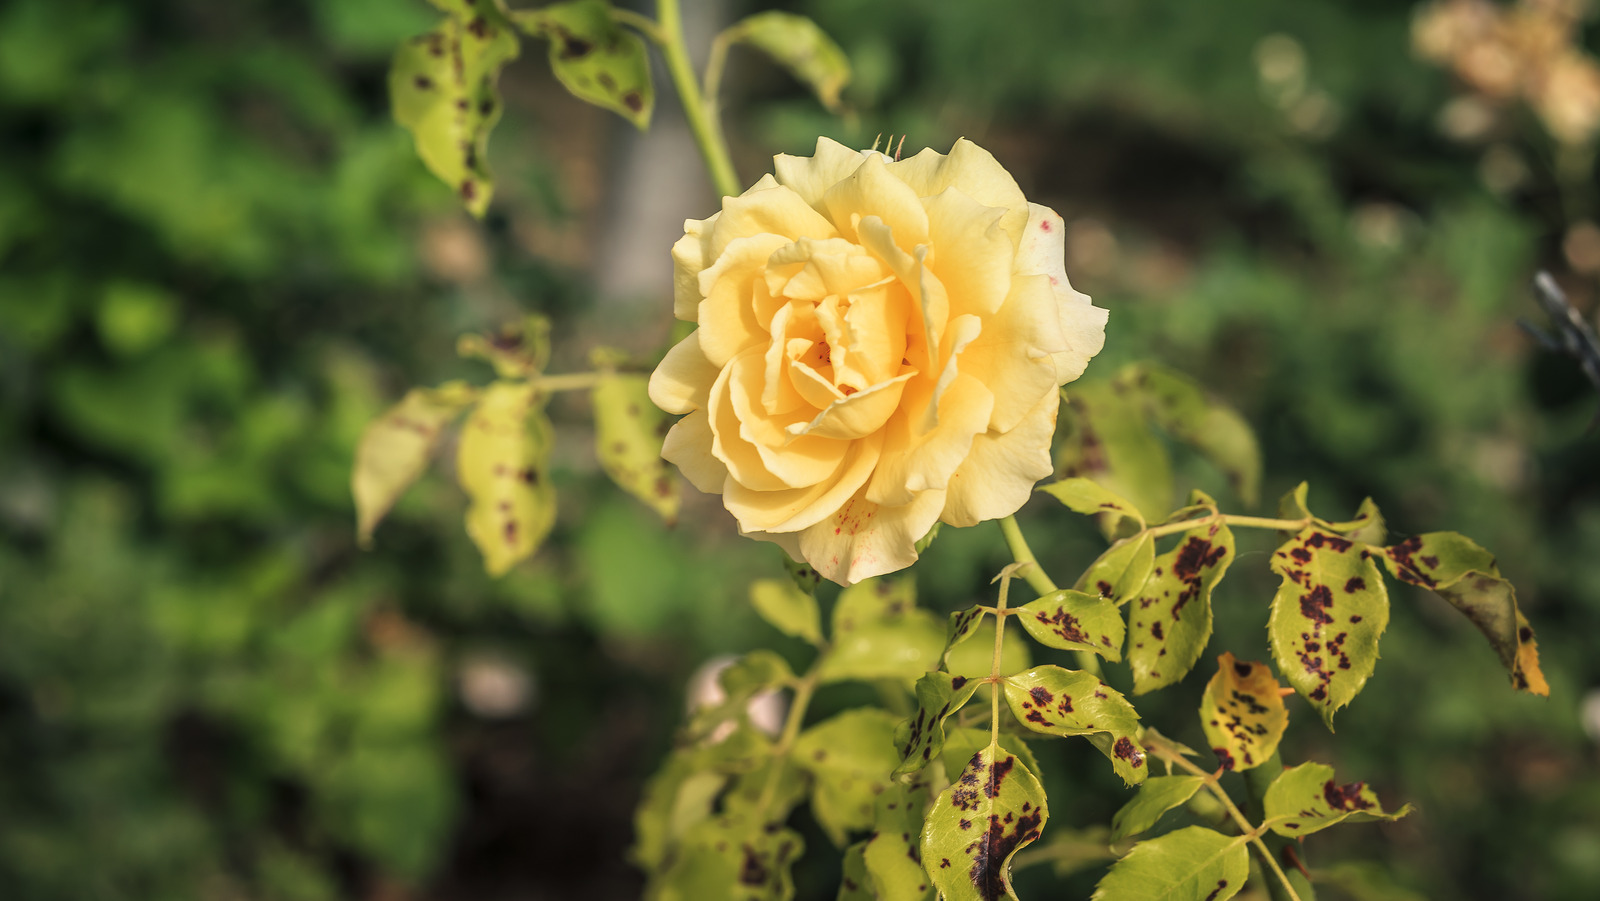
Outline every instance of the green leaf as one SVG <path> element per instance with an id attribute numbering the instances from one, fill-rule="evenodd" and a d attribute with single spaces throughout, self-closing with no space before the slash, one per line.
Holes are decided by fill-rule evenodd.
<path id="1" fill-rule="evenodd" d="M 783 557 L 786 571 L 797 588 L 803 592 L 814 597 L 821 582 L 821 576 L 815 568 L 804 562 L 796 562 L 785 553 Z"/>
<path id="2" fill-rule="evenodd" d="M 1113 816 L 1110 841 L 1114 842 L 1146 831 L 1154 827 L 1163 814 L 1188 802 L 1206 781 L 1206 777 L 1193 775 L 1152 776 L 1140 787 L 1136 796 Z"/>
<path id="3" fill-rule="evenodd" d="M 433 389 L 413 388 L 402 400 L 364 428 L 357 450 L 351 477 L 351 488 L 357 512 L 359 542 L 364 547 L 370 546 L 373 531 L 399 498 L 422 473 L 440 441 L 444 428 L 456 419 L 477 397 L 477 391 L 463 382 L 450 382 Z"/>
<path id="4" fill-rule="evenodd" d="M 1514 688 L 1547 697 L 1550 689 L 1541 669 L 1534 631 L 1518 607 L 1514 587 L 1501 576 L 1491 553 L 1459 533 L 1437 532 L 1414 537 L 1381 551 L 1386 568 L 1399 580 L 1431 590 L 1461 611 L 1484 634 L 1511 675 Z"/>
<path id="5" fill-rule="evenodd" d="M 652 884 L 646 895 L 658 901 L 703 901 L 710 898 L 728 898 L 740 901 L 786 901 L 794 895 L 791 867 L 803 850 L 803 841 L 797 833 L 785 828 L 765 829 L 741 815 L 721 815 L 699 822 L 688 829 L 671 862 Z"/>
<path id="6" fill-rule="evenodd" d="M 711 816 L 715 799 L 729 780 L 726 774 L 708 769 L 704 756 L 696 749 L 686 749 L 673 752 L 646 785 L 634 818 L 636 840 L 630 856 L 645 870 L 653 872 L 667 862 L 669 851 L 693 825 Z"/>
<path id="7" fill-rule="evenodd" d="M 936 521 L 926 534 L 914 544 L 914 550 L 919 557 L 931 546 L 936 539 L 943 524 L 942 522 Z"/>
<path id="8" fill-rule="evenodd" d="M 616 484 L 654 510 L 669 525 L 675 524 L 681 501 L 678 474 L 661 457 L 663 437 L 670 424 L 665 413 L 649 401 L 648 379 L 641 375 L 602 373 L 592 393 L 595 422 L 596 455 L 603 469 Z"/>
<path id="9" fill-rule="evenodd" d="M 801 590 L 792 580 L 764 579 L 751 583 L 750 598 L 752 605 L 762 619 L 786 635 L 800 638 L 818 647 L 823 643 L 818 605 L 814 595 Z"/>
<path id="10" fill-rule="evenodd" d="M 1121 606 L 1141 591 L 1154 568 L 1154 540 L 1148 532 L 1141 532 L 1115 543 L 1090 565 L 1074 586 L 1075 590 L 1097 593 Z"/>
<path id="11" fill-rule="evenodd" d="M 992 901 L 1001 897 L 1016 898 L 1009 881 L 1012 855 L 1037 839 L 1048 817 L 1046 797 L 1037 779 L 1014 754 L 992 744 L 974 756 L 960 776 L 938 798 L 927 817 L 921 837 L 922 862 L 942 898 L 948 901 Z"/>
<path id="12" fill-rule="evenodd" d="M 1142 694 L 1180 681 L 1194 666 L 1209 641 L 1212 628 L 1211 593 L 1225 574 L 1236 552 L 1231 531 L 1221 523 L 1210 523 L 1184 533 L 1177 547 L 1156 559 L 1152 574 L 1129 609 L 1129 640 L 1128 661 L 1134 677 L 1134 694 Z"/>
<path id="13" fill-rule="evenodd" d="M 1382 545 L 1386 536 L 1386 526 L 1384 517 L 1370 497 L 1363 500 L 1354 519 L 1346 522 L 1329 524 L 1330 529 L 1343 535 L 1353 541 L 1368 545 Z"/>
<path id="14" fill-rule="evenodd" d="M 1096 888 L 1092 901 L 1126 901 L 1131 898 L 1167 901 L 1226 901 L 1239 892 L 1249 874 L 1249 865 L 1246 836 L 1230 837 L 1199 826 L 1191 826 L 1139 843 L 1112 867 Z"/>
<path id="15" fill-rule="evenodd" d="M 876 901 L 878 894 L 873 888 L 865 857 L 867 841 L 863 840 L 853 844 L 845 850 L 841 863 L 841 879 L 840 888 L 835 901 Z"/>
<path id="16" fill-rule="evenodd" d="M 900 760 L 893 741 L 897 718 L 886 711 L 875 708 L 860 708 L 847 711 L 811 727 L 799 735 L 792 748 L 791 755 L 796 764 L 812 775 L 812 810 L 819 824 L 836 846 L 844 846 L 847 832 L 869 829 L 873 822 L 876 797 L 889 786 L 891 772 Z"/>
<path id="17" fill-rule="evenodd" d="M 551 357 L 550 321 L 542 315 L 530 315 L 519 321 L 506 324 L 495 332 L 487 335 L 467 334 L 458 338 L 457 353 L 464 358 L 480 358 L 490 363 L 500 379 L 529 379 L 543 372 Z"/>
<path id="18" fill-rule="evenodd" d="M 1138 714 L 1124 696 L 1089 673 L 1047 665 L 1004 679 L 1004 691 L 1007 703 L 1019 723 L 1034 731 L 1057 736 L 1087 736 L 1111 761 L 1118 774 L 1130 785 L 1142 782 L 1148 774 L 1145 751 L 1138 742 Z"/>
<path id="19" fill-rule="evenodd" d="M 1208 684 L 1199 709 L 1201 723 L 1206 736 L 1225 770 L 1250 769 L 1269 759 L 1275 752 L 1287 726 L 1288 714 L 1276 680 L 1267 664 L 1236 660 L 1230 652 L 1224 652 L 1218 659 L 1218 670 Z"/>
<path id="20" fill-rule="evenodd" d="M 987 619 L 974 628 L 973 635 L 975 640 L 960 644 L 951 649 L 947 658 L 945 670 L 953 675 L 979 680 L 987 678 L 993 670 L 993 654 L 995 639 L 995 622 L 991 619 Z M 1027 669 L 1032 663 L 1029 644 L 1022 640 L 1016 629 L 1008 625 L 1008 639 L 1003 642 L 1000 664 L 1001 675 L 1007 675 Z"/>
<path id="21" fill-rule="evenodd" d="M 946 779 L 951 782 L 956 781 L 974 755 L 988 747 L 993 737 L 989 726 L 986 722 L 982 727 L 956 727 L 946 731 L 944 746 L 940 752 Z M 1013 750 L 1030 772 L 1039 778 L 1042 772 L 1035 755 L 1022 736 L 1002 731 L 1001 735 L 1007 747 Z"/>
<path id="22" fill-rule="evenodd" d="M 1376 666 L 1379 639 L 1387 624 L 1389 615 L 1386 588 L 1369 553 L 1360 546 L 1317 525 L 1308 526 L 1273 553 L 1270 567 L 1284 579 L 1272 602 L 1268 626 L 1270 645 L 1279 670 L 1294 688 L 1316 708 L 1331 731 L 1333 714 L 1354 699 Z"/>
<path id="23" fill-rule="evenodd" d="M 548 472 L 554 430 L 542 408 L 545 399 L 533 385 L 496 381 L 488 386 L 462 429 L 457 455 L 458 480 L 472 501 L 466 516 L 466 530 L 483 555 L 486 569 L 491 576 L 500 576 L 536 550 L 554 525 L 556 513 L 555 493 Z"/>
<path id="24" fill-rule="evenodd" d="M 969 701 L 980 685 L 978 681 L 941 672 L 930 672 L 917 681 L 915 689 L 919 707 L 916 713 L 896 729 L 894 741 L 902 759 L 891 775 L 902 778 L 920 771 L 938 755 L 945 741 L 944 721 Z"/>
<path id="25" fill-rule="evenodd" d="M 938 664 L 944 641 L 944 629 L 934 614 L 915 606 L 915 581 L 909 578 L 896 579 L 871 579 L 856 584 L 841 592 L 834 608 L 832 646 L 819 665 L 819 678 L 825 683 L 849 679 L 868 681 L 883 679 L 901 680 L 910 683 Z"/>
<path id="26" fill-rule="evenodd" d="M 1053 873 L 1059 880 L 1082 871 L 1098 867 L 1117 858 L 1117 854 L 1111 851 L 1110 828 L 1102 824 L 1076 829 L 1056 827 L 1034 853 L 1051 861 Z"/>
<path id="27" fill-rule="evenodd" d="M 702 737 L 709 735 L 721 723 L 731 720 L 742 720 L 752 698 L 763 692 L 774 691 L 792 683 L 795 677 L 787 662 L 773 651 L 759 648 L 742 656 L 721 670 L 717 677 L 723 696 L 720 702 L 696 711 L 690 719 L 687 730 L 693 736 Z"/>
<path id="28" fill-rule="evenodd" d="M 1335 780 L 1333 767 L 1322 764 L 1309 762 L 1283 771 L 1268 788 L 1263 799 L 1264 816 L 1268 822 L 1284 819 L 1272 826 L 1273 831 L 1282 836 L 1296 837 L 1313 833 L 1342 822 L 1364 822 L 1399 819 L 1412 811 L 1409 803 L 1394 813 L 1384 812 L 1374 791 L 1361 781 L 1340 786 Z"/>
<path id="29" fill-rule="evenodd" d="M 920 836 L 929 799 L 928 785 L 919 781 L 906 784 L 894 783 L 879 796 L 876 803 L 872 837 L 865 843 L 864 858 L 874 897 L 880 901 L 932 901 L 933 891 L 931 881 L 921 865 Z"/>
<path id="30" fill-rule="evenodd" d="M 1145 363 L 1129 365 L 1119 375 L 1117 380 L 1139 390 L 1150 418 L 1173 437 L 1192 447 L 1221 470 L 1246 506 L 1253 507 L 1258 502 L 1262 465 L 1261 452 L 1253 430 L 1242 416 L 1229 406 L 1210 401 L 1201 387 L 1189 377 L 1175 371 Z"/>
<path id="31" fill-rule="evenodd" d="M 1024 629 L 1036 640 L 1051 648 L 1093 651 L 1114 662 L 1121 661 L 1121 650 L 1125 636 L 1125 626 L 1121 612 L 1113 601 L 1079 591 L 1062 589 L 1052 592 L 1019 608 L 1016 615 Z"/>
<path id="32" fill-rule="evenodd" d="M 1057 467 L 1064 478 L 1086 477 L 1133 503 L 1148 522 L 1160 518 L 1169 510 L 1175 491 L 1171 463 L 1167 451 L 1145 417 L 1136 393 L 1118 383 L 1074 383 L 1065 394 L 1067 402 L 1061 409 L 1061 433 L 1056 452 Z"/>
<path id="33" fill-rule="evenodd" d="M 571 0 L 531 10 L 516 10 L 509 13 L 513 22 L 526 33 L 549 41 L 549 62 L 556 77 L 568 91 L 583 101 L 618 113 L 642 130 L 648 127 L 653 109 L 654 95 L 646 46 L 640 37 L 618 26 L 611 17 L 609 5 L 601 0 Z"/>
<path id="34" fill-rule="evenodd" d="M 413 134 L 418 154 L 433 173 L 453 189 L 473 216 L 483 216 L 494 188 L 486 161 L 488 136 L 501 114 L 502 105 L 496 86 L 501 67 L 519 54 L 517 38 L 503 23 L 491 0 L 457 4 L 461 14 L 444 19 L 433 31 L 404 42 L 395 55 L 388 78 L 394 119 Z"/>
<path id="35" fill-rule="evenodd" d="M 949 614 L 946 632 L 946 643 L 941 656 L 941 667 L 948 672 L 950 654 L 956 647 L 969 639 L 978 629 L 986 615 L 982 605 L 976 605 L 961 611 L 953 611 Z"/>
<path id="36" fill-rule="evenodd" d="M 1041 487 L 1040 490 L 1055 497 L 1071 510 L 1086 516 L 1104 515 L 1111 517 L 1125 517 L 1136 523 L 1135 530 L 1142 530 L 1146 524 L 1143 516 L 1132 503 L 1089 478 L 1076 477 L 1066 479 Z"/>
<path id="37" fill-rule="evenodd" d="M 851 78 L 850 62 L 841 48 L 808 17 L 783 12 L 769 11 L 753 15 L 730 27 L 725 33 L 728 40 L 745 42 L 765 53 L 813 90 L 827 109 L 837 113 L 840 108 L 840 94 Z"/>

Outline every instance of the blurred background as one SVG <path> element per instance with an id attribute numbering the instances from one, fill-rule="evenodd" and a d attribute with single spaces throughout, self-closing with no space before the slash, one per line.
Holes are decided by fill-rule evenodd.
<path id="1" fill-rule="evenodd" d="M 639 788 L 669 747 L 690 673 L 710 656 L 769 645 L 802 656 L 747 609 L 748 581 L 782 573 L 776 549 L 740 540 L 715 499 L 693 498 L 675 531 L 605 483 L 590 455 L 583 398 L 558 403 L 561 517 L 550 545 L 503 580 L 488 580 L 461 526 L 464 502 L 443 464 L 406 497 L 367 553 L 357 550 L 347 477 L 359 430 L 409 386 L 488 373 L 454 356 L 455 337 L 536 309 L 556 319 L 557 371 L 579 369 L 597 342 L 659 353 L 670 330 L 670 241 L 715 206 L 665 81 L 650 135 L 566 96 L 531 41 L 501 80 L 509 108 L 490 145 L 499 193 L 481 224 L 427 173 L 388 112 L 385 70 L 398 41 L 431 28 L 437 13 L 422 0 L 10 1 L 0 11 L 0 897 L 17 901 L 636 898 L 643 882 L 625 863 Z M 1066 217 L 1070 277 L 1112 312 L 1106 349 L 1087 377 L 1106 378 L 1124 362 L 1153 359 L 1190 373 L 1257 426 L 1267 461 L 1265 507 L 1303 478 L 1320 516 L 1343 519 L 1371 494 L 1400 534 L 1459 528 L 1496 552 L 1539 633 L 1551 698 L 1516 695 L 1485 641 L 1443 602 L 1398 585 L 1378 673 L 1330 734 L 1295 702 L 1285 759 L 1318 758 L 1421 811 L 1395 825 L 1348 827 L 1309 840 L 1306 858 L 1337 870 L 1355 898 L 1594 899 L 1600 889 L 1600 434 L 1588 428 L 1600 400 L 1573 360 L 1541 350 L 1515 323 L 1538 314 L 1528 282 L 1544 266 L 1592 319 L 1600 268 L 1593 147 L 1600 116 L 1596 23 L 1579 0 L 1417 6 L 1392 0 L 1029 2 L 811 0 L 777 5 L 813 16 L 851 56 L 850 118 L 836 119 L 772 64 L 736 50 L 727 84 L 728 129 L 746 182 L 778 151 L 808 153 L 819 133 L 862 147 L 882 132 L 943 150 L 964 134 L 994 151 L 1031 197 Z M 1127 796 L 1087 743 L 1037 743 L 1057 829 L 1104 823 Z M 917 572 L 924 602 L 940 611 L 975 603 L 1006 556 L 997 529 L 946 530 Z M 1269 536 L 1250 535 L 1217 598 L 1217 651 L 1264 659 Z M 1024 523 L 1048 569 L 1068 580 L 1103 546 L 1090 526 L 1036 501 Z M 1196 744 L 1198 678 L 1137 702 L 1146 721 Z M 799 813 L 812 852 L 797 870 L 799 898 L 832 898 L 839 877 L 824 836 Z M 697 53 L 719 27 L 765 3 L 689 3 Z M 1180 477 L 1244 511 L 1218 474 L 1179 452 Z M 1088 871 L 1055 895 L 1086 898 L 1098 872 Z M 1043 867 L 1018 884 L 1040 898 L 1052 875 Z"/>

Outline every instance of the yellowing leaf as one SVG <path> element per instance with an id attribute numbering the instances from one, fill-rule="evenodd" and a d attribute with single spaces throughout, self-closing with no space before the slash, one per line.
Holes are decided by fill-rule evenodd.
<path id="1" fill-rule="evenodd" d="M 393 115 L 397 122 L 412 132 L 418 154 L 433 173 L 458 193 L 462 202 L 473 215 L 482 216 L 490 200 L 493 185 L 486 161 L 487 139 L 502 111 L 496 83 L 501 67 L 518 55 L 519 44 L 489 0 L 458 4 L 461 14 L 444 19 L 433 31 L 405 42 L 398 50 L 391 67 L 389 81 Z"/>
<path id="2" fill-rule="evenodd" d="M 543 399 L 533 385 L 498 381 L 489 386 L 463 428 L 458 453 L 458 479 L 472 501 L 466 517 L 466 530 L 485 558 L 485 570 L 496 577 L 535 551 L 553 527 L 556 513 L 555 495 L 548 471 L 553 429 L 542 409 Z"/>
<path id="3" fill-rule="evenodd" d="M 1264 815 L 1278 835 L 1294 837 L 1310 834 L 1341 822 L 1363 822 L 1398 819 L 1412 811 L 1409 803 L 1393 814 L 1383 811 L 1376 794 L 1361 781 L 1340 786 L 1335 780 L 1333 767 L 1313 762 L 1309 762 L 1283 771 L 1268 788 L 1263 799 Z"/>
<path id="4" fill-rule="evenodd" d="M 654 97 L 646 46 L 638 36 L 619 27 L 611 18 L 609 5 L 601 0 L 571 0 L 529 10 L 511 11 L 512 21 L 527 34 L 549 40 L 549 62 L 555 75 L 566 89 L 583 101 L 616 112 L 642 130 L 648 126 L 653 109 Z"/>
<path id="5" fill-rule="evenodd" d="M 836 846 L 844 846 L 847 833 L 871 828 L 876 798 L 889 787 L 891 772 L 900 760 L 892 740 L 898 718 L 886 711 L 876 708 L 855 708 L 808 728 L 798 736 L 791 751 L 793 761 L 812 776 L 812 813 Z"/>
<path id="6" fill-rule="evenodd" d="M 823 641 L 817 602 L 813 595 L 802 590 L 790 579 L 763 579 L 752 583 L 750 590 L 751 603 L 761 617 L 784 634 L 800 638 L 814 645 L 821 645 Z"/>
<path id="7" fill-rule="evenodd" d="M 1211 595 L 1216 584 L 1222 580 L 1235 554 L 1233 533 L 1221 523 L 1211 523 L 1183 533 L 1179 545 L 1156 559 L 1152 573 L 1135 600 L 1129 605 L 1129 638 L 1128 661 L 1133 674 L 1135 694 L 1141 694 L 1178 682 L 1192 669 L 1209 641 L 1212 628 Z"/>
<path id="8" fill-rule="evenodd" d="M 667 416 L 648 399 L 648 380 L 645 376 L 603 373 L 592 393 L 595 418 L 597 456 L 603 468 L 616 484 L 649 506 L 670 525 L 676 521 L 681 500 L 677 473 L 661 457 L 663 437 L 668 426 Z"/>
<path id="9" fill-rule="evenodd" d="M 1264 663 L 1236 660 L 1230 652 L 1224 652 L 1218 659 L 1218 671 L 1208 684 L 1200 706 L 1200 719 L 1206 736 L 1224 769 L 1250 769 L 1270 758 L 1277 748 L 1287 725 L 1288 714 L 1271 669 Z"/>
<path id="10" fill-rule="evenodd" d="M 1015 853 L 1038 839 L 1048 816 L 1045 794 L 1036 777 L 1023 765 L 1017 756 L 996 745 L 990 745 L 975 755 L 957 780 L 939 796 L 925 822 L 921 840 L 922 862 L 940 894 L 946 901 L 993 901 L 1001 897 L 1016 899 L 1010 883 L 1010 862 Z"/>
<path id="11" fill-rule="evenodd" d="M 476 398 L 477 391 L 463 382 L 450 382 L 434 389 L 414 388 L 397 404 L 367 426 L 357 447 L 351 483 L 358 521 L 358 539 L 363 547 L 369 546 L 374 529 L 402 494 L 422 474 L 446 427 Z"/>
<path id="12" fill-rule="evenodd" d="M 1047 646 L 1060 649 L 1093 651 L 1114 662 L 1121 661 L 1121 650 L 1125 635 L 1125 626 L 1120 609 L 1111 600 L 1074 590 L 1058 590 L 1018 608 L 1017 619 L 1034 639 Z"/>
<path id="13" fill-rule="evenodd" d="M 896 679 L 910 683 L 937 665 L 944 642 L 944 629 L 934 614 L 915 605 L 915 580 L 903 579 L 870 579 L 849 587 L 840 593 L 833 612 L 832 646 L 819 665 L 819 677 L 824 683 L 849 679 L 861 680 Z"/>
<path id="14" fill-rule="evenodd" d="M 876 802 L 872 836 L 865 844 L 863 854 L 873 899 L 880 901 L 932 901 L 933 891 L 931 881 L 921 865 L 920 840 L 924 814 L 930 798 L 927 784 L 913 780 L 910 784 L 893 784 L 879 795 Z"/>
<path id="15" fill-rule="evenodd" d="M 1146 753 L 1138 741 L 1138 715 L 1124 696 L 1091 674 L 1048 665 L 1007 677 L 1004 681 L 1005 696 L 1012 713 L 1022 725 L 1034 731 L 1057 736 L 1085 736 L 1110 759 L 1116 772 L 1129 784 L 1141 783 L 1147 776 Z"/>
<path id="16" fill-rule="evenodd" d="M 724 34 L 729 40 L 746 42 L 767 54 L 815 92 L 825 107 L 836 113 L 840 107 L 840 93 L 852 77 L 848 58 L 835 42 L 808 17 L 783 12 L 769 11 L 753 15 L 730 27 Z"/>
<path id="17" fill-rule="evenodd" d="M 1091 901 L 1128 901 L 1132 899 L 1162 899 L 1166 901 L 1227 901 L 1239 892 L 1249 874 L 1247 836 L 1230 837 L 1199 826 L 1191 826 L 1139 843 L 1124 857 L 1115 863 L 1097 887 Z"/>
<path id="18" fill-rule="evenodd" d="M 794 831 L 776 826 L 769 830 L 741 814 L 724 814 L 700 821 L 688 829 L 666 866 L 651 883 L 645 895 L 657 901 L 702 901 L 706 899 L 736 897 L 744 901 L 785 901 L 793 896 L 792 865 L 804 850 L 803 839 Z M 738 886 L 738 895 L 730 895 L 730 887 Z"/>
<path id="19" fill-rule="evenodd" d="M 463 357 L 478 357 L 492 364 L 498 377 L 508 379 L 528 379 L 542 373 L 549 361 L 551 353 L 550 333 L 551 327 L 548 319 L 540 315 L 530 315 L 519 321 L 505 325 L 495 332 L 487 335 L 465 334 L 458 340 L 457 353 Z"/>

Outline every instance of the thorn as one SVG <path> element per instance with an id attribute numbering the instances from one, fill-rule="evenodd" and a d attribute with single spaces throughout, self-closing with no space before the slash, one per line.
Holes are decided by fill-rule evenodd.
<path id="1" fill-rule="evenodd" d="M 1278 694 L 1280 698 L 1285 698 L 1295 693 L 1295 689 L 1291 687 L 1280 687 L 1278 690 Z"/>
<path id="2" fill-rule="evenodd" d="M 1282 856 L 1305 876 L 1307 880 L 1311 880 L 1311 875 L 1296 853 L 1293 845 L 1285 845 L 1282 850 Z"/>

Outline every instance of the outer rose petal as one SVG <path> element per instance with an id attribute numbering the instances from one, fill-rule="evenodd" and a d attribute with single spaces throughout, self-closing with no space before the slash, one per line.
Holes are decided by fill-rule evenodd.
<path id="1" fill-rule="evenodd" d="M 1009 210 L 1002 223 L 1016 239 L 1025 225 L 1027 201 L 1014 179 L 990 153 L 967 139 L 958 139 L 947 156 L 927 148 L 912 157 L 892 163 L 890 169 L 922 197 L 931 197 L 953 186 L 983 205 Z"/>
<path id="2" fill-rule="evenodd" d="M 721 212 L 702 220 L 684 220 L 685 235 L 674 244 L 672 251 L 674 266 L 674 314 L 677 319 L 685 321 L 697 321 L 697 309 L 702 296 L 699 290 L 699 273 L 711 264 L 710 247 L 710 235 Z"/>
<path id="3" fill-rule="evenodd" d="M 708 413 L 704 410 L 694 410 L 678 421 L 669 431 L 665 438 L 662 453 L 663 458 L 677 466 L 684 475 L 698 490 L 710 494 L 721 494 L 728 479 L 728 468 L 711 453 L 713 437 L 710 429 Z"/>
<path id="4" fill-rule="evenodd" d="M 1058 386 L 1058 373 L 1052 354 L 1066 348 L 1054 295 L 1045 276 L 1030 275 L 1014 277 L 1009 295 L 999 311 L 984 321 L 982 333 L 967 347 L 961 363 L 961 370 L 996 388 L 996 402 L 988 428 L 1001 432 L 1010 431 L 1045 394 L 1052 393 Z"/>
<path id="5" fill-rule="evenodd" d="M 707 408 L 710 390 L 719 374 L 719 369 L 707 359 L 701 349 L 698 329 L 670 349 L 651 376 L 648 389 L 651 401 L 666 412 L 677 414 Z"/>
<path id="6" fill-rule="evenodd" d="M 864 492 L 859 492 L 829 517 L 802 532 L 800 546 L 806 560 L 824 576 L 846 586 L 865 579 L 900 570 L 914 563 L 918 556 L 914 547 L 938 519 L 945 500 L 944 491 L 930 490 L 921 493 L 909 504 L 902 506 L 884 506 L 865 500 Z"/>
<path id="7" fill-rule="evenodd" d="M 1081 375 L 1089 360 L 1102 349 L 1108 310 L 1092 306 L 1090 298 L 1072 288 L 1064 269 L 1064 223 L 1060 216 L 1048 207 L 1029 203 L 1030 216 L 1017 252 L 1015 270 L 1016 274 L 1037 274 L 1048 276 L 1057 301 L 1064 346 L 1052 353 L 1057 369 L 1058 384 L 1066 384 Z"/>
<path id="8" fill-rule="evenodd" d="M 1014 429 L 1006 433 L 986 432 L 975 437 L 969 455 L 949 480 L 946 503 L 939 519 L 959 527 L 1012 515 L 1028 500 L 1036 483 L 1053 472 L 1053 464 L 1050 455 L 1050 443 L 1055 430 L 1060 400 L 1059 392 L 1053 391 L 1031 410 Z"/>
<path id="9" fill-rule="evenodd" d="M 819 212 L 824 210 L 823 198 L 827 190 L 849 176 L 870 155 L 871 151 L 856 151 L 825 137 L 818 137 L 814 157 L 807 158 L 781 154 L 774 157 L 774 168 L 777 182 L 793 190 Z"/>

